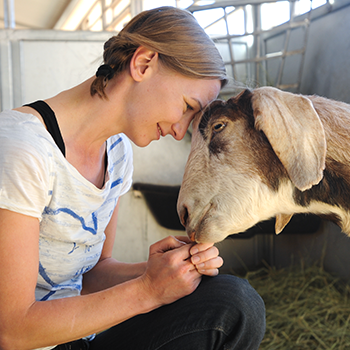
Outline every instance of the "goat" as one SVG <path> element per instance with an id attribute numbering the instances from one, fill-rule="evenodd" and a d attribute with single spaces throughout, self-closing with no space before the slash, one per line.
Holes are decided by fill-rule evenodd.
<path id="1" fill-rule="evenodd" d="M 299 95 L 269 87 L 263 87 L 252 90 L 246 90 L 227 101 L 215 100 L 194 121 L 191 148 L 179 194 L 177 208 L 180 219 L 191 239 L 198 242 L 218 242 L 232 234 L 243 232 L 260 221 L 276 217 L 275 230 L 277 234 L 281 232 L 295 213 L 313 213 L 336 223 L 350 237 L 350 105 L 321 97 Z"/>

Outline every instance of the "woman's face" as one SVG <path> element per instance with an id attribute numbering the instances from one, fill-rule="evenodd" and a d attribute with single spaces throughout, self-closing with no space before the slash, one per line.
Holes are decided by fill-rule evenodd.
<path id="1" fill-rule="evenodd" d="M 216 98 L 221 88 L 221 84 L 219 80 L 206 80 L 189 78 L 165 68 L 150 71 L 147 77 L 140 82 L 136 84 L 133 90 L 133 103 L 129 104 L 128 113 L 128 124 L 124 132 L 137 146 L 144 147 L 154 140 L 159 140 L 161 136 L 171 135 L 177 140 L 181 140 L 184 136 L 194 116 L 199 112 L 210 102 Z"/>

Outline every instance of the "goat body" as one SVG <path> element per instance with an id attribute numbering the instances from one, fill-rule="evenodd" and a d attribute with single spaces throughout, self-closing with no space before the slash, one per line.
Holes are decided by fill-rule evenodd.
<path id="1" fill-rule="evenodd" d="M 198 242 L 217 242 L 232 234 L 242 232 L 261 221 L 276 217 L 276 233 L 280 233 L 294 213 L 313 213 L 325 217 L 339 225 L 346 234 L 350 235 L 350 105 L 321 97 L 297 95 L 270 87 L 263 87 L 251 91 L 247 90 L 227 101 L 216 100 L 209 105 L 203 114 L 194 119 L 191 150 L 186 166 L 178 201 L 178 213 L 189 237 Z"/>

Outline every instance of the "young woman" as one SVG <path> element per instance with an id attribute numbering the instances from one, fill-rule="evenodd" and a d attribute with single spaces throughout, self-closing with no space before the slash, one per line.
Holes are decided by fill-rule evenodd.
<path id="1" fill-rule="evenodd" d="M 188 12 L 168 6 L 140 13 L 118 35 L 105 42 L 104 64 L 97 71 L 96 76 L 71 89 L 45 100 L 0 113 L 0 349 L 128 349 L 132 350 L 153 349 L 258 349 L 265 327 L 263 301 L 247 282 L 232 276 L 216 275 L 223 262 L 213 244 L 195 244 L 185 237 L 168 237 L 150 247 L 149 260 L 144 263 L 127 264 L 116 261 L 111 256 L 116 230 L 119 197 L 131 187 L 132 157 L 129 140 L 142 147 L 168 134 L 181 141 L 194 116 L 216 97 L 227 79 L 223 62 L 215 46 Z"/>

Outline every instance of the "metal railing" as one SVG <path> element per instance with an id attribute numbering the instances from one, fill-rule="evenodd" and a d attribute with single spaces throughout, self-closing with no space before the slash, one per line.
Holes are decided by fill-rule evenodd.
<path id="1" fill-rule="evenodd" d="M 14 29 L 15 27 L 15 15 L 14 0 L 4 0 L 4 27 L 8 29 Z"/>
<path id="2" fill-rule="evenodd" d="M 271 0 L 239 0 L 235 1 L 219 1 L 211 5 L 203 6 L 192 6 L 187 9 L 193 12 L 218 8 L 222 8 L 224 15 L 220 18 L 216 19 L 216 23 L 224 19 L 228 34 L 212 37 L 213 41 L 217 44 L 223 55 L 228 72 L 232 74 L 235 81 L 253 88 L 259 86 L 271 85 L 283 89 L 299 93 L 306 49 L 312 9 L 311 2 L 309 11 L 300 16 L 295 16 L 295 2 L 290 2 L 290 18 L 288 22 L 266 30 L 262 29 L 261 22 L 261 4 L 275 2 Z M 229 14 L 238 10 L 243 10 L 246 18 L 249 14 L 253 19 L 253 30 L 245 29 L 244 34 L 229 35 Z M 229 85 L 222 93 L 227 94 L 236 89 Z M 233 6 L 235 10 L 226 11 L 226 9 Z M 291 66 L 287 61 L 291 61 L 292 56 L 294 60 Z M 297 44 L 297 48 L 291 48 Z M 292 74 L 293 80 L 289 79 Z M 214 22 L 207 26 L 212 26 Z"/>

